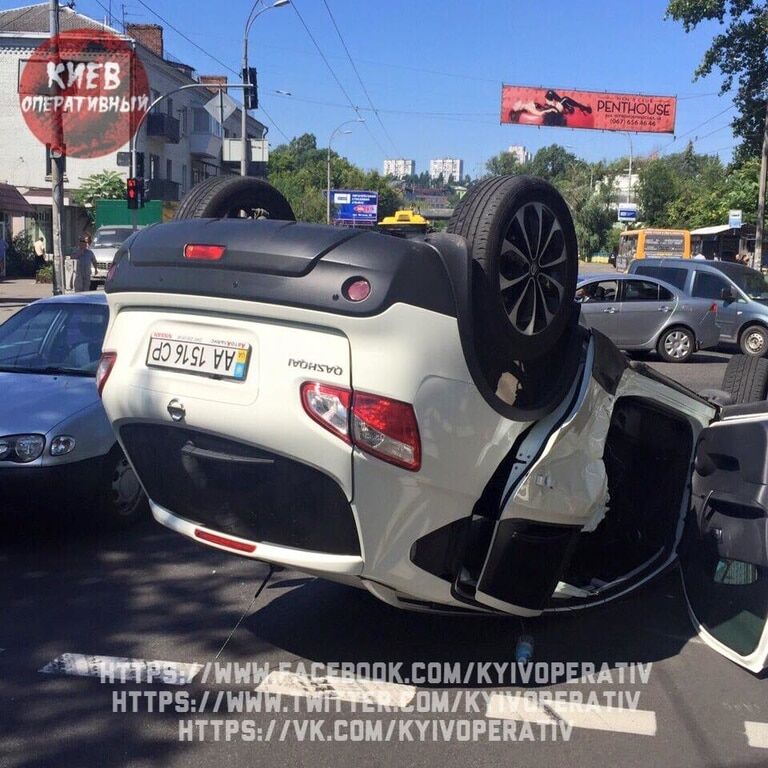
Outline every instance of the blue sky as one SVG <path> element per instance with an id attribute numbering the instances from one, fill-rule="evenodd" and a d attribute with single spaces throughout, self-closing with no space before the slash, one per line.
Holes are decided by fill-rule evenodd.
<path id="1" fill-rule="evenodd" d="M 336 137 L 333 147 L 361 166 L 381 170 L 384 156 L 415 158 L 418 171 L 427 170 L 430 157 L 457 156 L 464 160 L 465 172 L 476 176 L 488 158 L 512 144 L 523 144 L 533 151 L 552 143 L 561 143 L 589 161 L 628 154 L 628 136 L 606 132 L 499 125 L 500 83 L 678 95 L 677 136 L 633 134 L 634 152 L 640 156 L 660 148 L 669 153 L 696 137 L 696 148 L 729 159 L 734 141 L 729 126 L 732 114 L 730 97 L 718 97 L 719 74 L 693 83 L 693 73 L 712 37 L 722 28 L 714 22 L 686 35 L 680 24 L 664 18 L 666 0 L 637 0 L 633 3 L 595 0 L 327 0 L 384 128 L 372 112 L 364 112 L 366 125 L 352 125 L 353 133 Z M 250 38 L 251 63 L 259 68 L 261 100 L 273 121 L 269 136 L 273 145 L 303 132 L 313 132 L 323 147 L 338 124 L 356 116 L 319 54 L 293 7 L 288 6 L 266 12 L 255 21 Z M 215 58 L 238 71 L 244 21 L 251 4 L 250 0 L 144 0 L 147 4 Z M 323 0 L 293 0 L 354 105 L 370 106 L 344 51 Z M 166 50 L 204 74 L 221 72 L 223 67 L 171 29 L 165 29 Z M 125 0 L 128 22 L 160 22 L 139 0 Z M 103 20 L 108 0 L 77 0 L 77 10 Z M 120 1 L 112 0 L 113 13 L 120 17 Z M 275 95 L 274 90 L 290 91 L 291 97 Z M 256 115 L 270 125 L 263 111 Z M 3 7 L 22 5 L 3 1 Z"/>

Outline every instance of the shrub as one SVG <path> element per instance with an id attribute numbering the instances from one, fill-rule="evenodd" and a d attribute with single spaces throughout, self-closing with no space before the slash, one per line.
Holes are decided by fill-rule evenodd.
<path id="1" fill-rule="evenodd" d="M 35 278 L 36 283 L 53 284 L 53 265 L 47 265 L 37 270 Z"/>

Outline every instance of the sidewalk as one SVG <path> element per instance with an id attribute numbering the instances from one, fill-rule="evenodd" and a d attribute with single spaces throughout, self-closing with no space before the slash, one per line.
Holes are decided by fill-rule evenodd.
<path id="1" fill-rule="evenodd" d="M 33 278 L 5 278 L 0 281 L 0 323 L 4 322 L 9 317 L 27 304 L 37 299 L 52 295 L 52 286 L 48 284 L 36 284 Z"/>

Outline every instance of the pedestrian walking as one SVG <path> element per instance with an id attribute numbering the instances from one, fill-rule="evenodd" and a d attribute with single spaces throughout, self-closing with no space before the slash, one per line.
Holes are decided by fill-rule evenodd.
<path id="1" fill-rule="evenodd" d="M 71 257 L 75 262 L 74 278 L 73 285 L 75 292 L 84 292 L 90 290 L 92 271 L 97 265 L 95 254 L 88 247 L 88 240 L 86 236 L 82 236 L 79 240 L 78 246 Z"/>

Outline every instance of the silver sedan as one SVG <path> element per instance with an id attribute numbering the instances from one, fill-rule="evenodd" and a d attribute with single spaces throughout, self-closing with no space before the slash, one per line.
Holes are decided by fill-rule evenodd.
<path id="1" fill-rule="evenodd" d="M 103 293 L 88 293 L 48 298 L 33 303 L 0 325 L 0 387 L 3 395 L 0 405 L 0 516 L 16 512 L 48 514 L 50 518 L 59 519 L 64 511 L 82 516 L 91 511 L 96 514 L 96 522 L 113 528 L 129 525 L 148 512 L 144 494 L 134 473 L 118 445 L 99 398 L 95 377 L 108 318 L 108 307 Z"/>
<path id="2" fill-rule="evenodd" d="M 576 299 L 581 304 L 582 316 L 589 326 L 605 334 L 621 349 L 643 351 L 655 350 L 666 362 L 686 362 L 696 350 L 714 347 L 718 344 L 717 304 L 710 300 L 689 297 L 668 283 L 652 278 L 629 275 L 602 276 L 581 278 L 577 288 Z"/>

